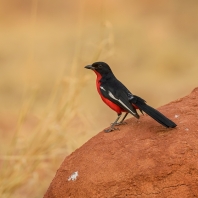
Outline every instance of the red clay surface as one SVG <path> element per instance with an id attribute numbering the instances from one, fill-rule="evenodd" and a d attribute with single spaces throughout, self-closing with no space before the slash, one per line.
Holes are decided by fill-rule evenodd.
<path id="1" fill-rule="evenodd" d="M 160 111 L 179 125 L 174 129 L 167 129 L 160 125 L 147 115 L 143 116 L 138 120 L 133 118 L 127 120 L 127 125 L 120 126 L 120 131 L 116 131 L 109 133 L 101 132 L 86 143 L 66 158 L 57 172 L 44 197 L 47 198 L 122 198 L 126 197 L 133 198 L 193 198 L 198 197 L 198 88 L 195 88 L 191 94 L 183 98 L 179 99 L 159 108 Z M 68 181 L 68 178 L 78 170 L 78 175 L 76 179 Z"/>

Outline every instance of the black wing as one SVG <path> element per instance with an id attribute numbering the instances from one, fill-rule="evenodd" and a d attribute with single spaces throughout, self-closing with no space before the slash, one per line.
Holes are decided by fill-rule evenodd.
<path id="1" fill-rule="evenodd" d="M 127 112 L 131 113 L 131 114 L 137 118 L 139 118 L 139 116 L 136 110 L 131 104 L 129 101 L 129 95 L 132 95 L 128 90 L 121 82 L 116 79 L 112 79 L 101 83 L 100 88 L 101 94 L 106 98 L 119 106 Z"/>

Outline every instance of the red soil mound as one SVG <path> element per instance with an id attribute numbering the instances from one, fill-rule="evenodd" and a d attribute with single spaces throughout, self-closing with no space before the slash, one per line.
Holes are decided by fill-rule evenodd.
<path id="1" fill-rule="evenodd" d="M 44 197 L 49 198 L 120 198 L 127 197 L 134 198 L 138 197 L 145 198 L 185 198 L 198 197 L 198 87 L 191 94 L 185 97 L 159 108 L 160 111 L 179 125 L 173 129 L 167 129 L 160 125 L 148 116 L 141 116 L 140 121 L 133 118 L 127 120 L 127 125 L 120 126 L 120 131 L 116 131 L 109 133 L 101 132 L 86 143 L 66 158 L 57 172 Z"/>

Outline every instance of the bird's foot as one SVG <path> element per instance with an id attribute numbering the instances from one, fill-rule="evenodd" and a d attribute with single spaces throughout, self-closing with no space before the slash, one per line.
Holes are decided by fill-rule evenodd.
<path id="1" fill-rule="evenodd" d="M 104 130 L 104 132 L 108 133 L 113 131 L 116 130 L 121 130 L 118 128 L 111 127 L 109 128 Z"/>
<path id="2" fill-rule="evenodd" d="M 128 123 L 126 122 L 119 122 L 115 124 L 115 126 L 124 125 Z M 112 126 L 114 123 L 111 123 Z"/>

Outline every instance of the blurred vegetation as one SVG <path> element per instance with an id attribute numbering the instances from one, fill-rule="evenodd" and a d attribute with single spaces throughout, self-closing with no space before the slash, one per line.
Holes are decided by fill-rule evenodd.
<path id="1" fill-rule="evenodd" d="M 59 0 L 55 1 L 49 0 L 0 0 L 0 22 L 1 26 L 0 47 L 0 140 L 0 197 L 42 197 L 64 157 L 112 122 L 117 115 L 102 103 L 95 89 L 95 74 L 87 70 L 84 70 L 84 66 L 95 61 L 105 61 L 111 66 L 115 74 L 132 92 L 146 99 L 149 104 L 157 107 L 187 94 L 197 85 L 198 61 L 198 28 L 197 24 L 198 14 L 198 2 L 194 0 L 187 1 L 181 0 L 173 0 L 163 1 L 151 0 L 135 1 L 127 0 L 123 1 L 119 0 L 115 1 L 109 0 L 97 1 L 85 0 L 67 1 Z"/>

